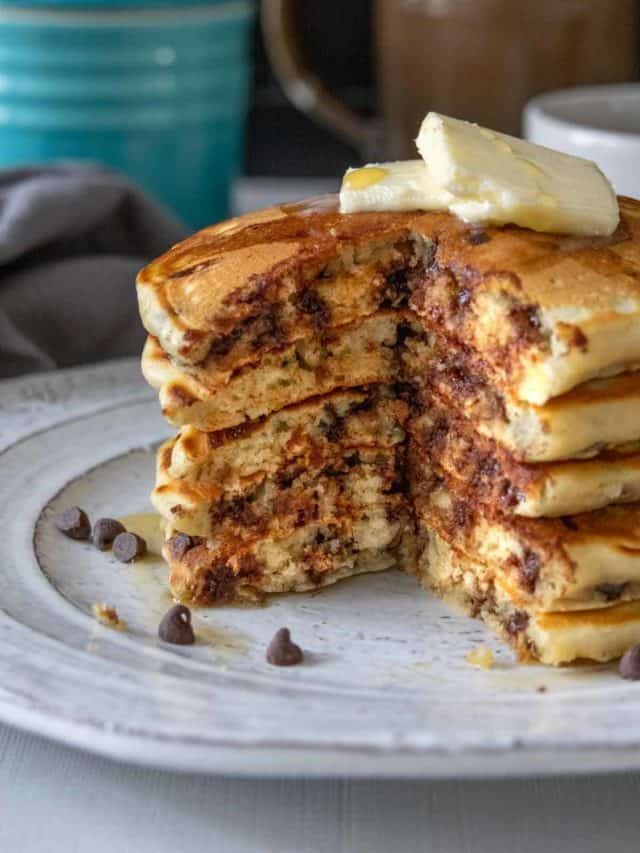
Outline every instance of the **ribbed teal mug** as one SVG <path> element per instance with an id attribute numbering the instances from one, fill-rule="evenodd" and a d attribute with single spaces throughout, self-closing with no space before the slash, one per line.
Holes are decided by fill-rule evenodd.
<path id="1" fill-rule="evenodd" d="M 240 168 L 250 75 L 250 29 L 255 5 L 245 0 L 217 0 L 182 2 L 178 0 L 92 0 L 80 3 L 76 0 L 21 0 L 9 5 L 0 4 L 0 167 L 69 160 L 99 161 L 126 173 L 176 212 L 187 224 L 197 227 L 227 216 L 230 182 Z"/>

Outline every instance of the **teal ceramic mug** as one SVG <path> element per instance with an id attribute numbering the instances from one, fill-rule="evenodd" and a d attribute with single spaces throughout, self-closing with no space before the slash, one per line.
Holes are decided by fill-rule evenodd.
<path id="1" fill-rule="evenodd" d="M 241 165 L 244 124 L 250 78 L 249 36 L 254 4 L 243 0 L 217 0 L 182 2 L 178 0 L 132 0 L 128 2 L 56 0 L 19 0 L 14 4 L 0 6 L 0 167 L 68 160 L 100 161 L 125 173 L 174 210 L 188 224 L 195 227 L 226 217 L 230 183 Z"/>

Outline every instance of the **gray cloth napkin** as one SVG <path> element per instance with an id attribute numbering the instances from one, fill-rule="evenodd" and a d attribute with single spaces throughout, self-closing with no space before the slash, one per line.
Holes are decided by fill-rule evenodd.
<path id="1" fill-rule="evenodd" d="M 139 354 L 145 338 L 137 312 L 134 280 L 140 267 L 186 235 L 186 229 L 168 212 L 119 175 L 100 167 L 74 165 L 51 168 L 32 168 L 0 172 L 0 378 L 30 371 L 58 368 L 120 356 Z"/>

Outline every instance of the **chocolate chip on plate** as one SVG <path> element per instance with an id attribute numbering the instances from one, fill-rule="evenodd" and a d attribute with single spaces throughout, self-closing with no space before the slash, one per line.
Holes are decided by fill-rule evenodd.
<path id="1" fill-rule="evenodd" d="M 169 609 L 160 622 L 158 629 L 158 634 L 161 640 L 168 643 L 182 645 L 194 644 L 195 640 L 195 636 L 191 623 L 191 615 L 190 611 L 186 606 L 178 604 Z"/>
<path id="2" fill-rule="evenodd" d="M 117 535 L 113 541 L 113 547 L 112 545 L 113 554 L 118 561 L 128 563 L 145 555 L 147 550 L 146 543 L 144 539 L 136 534 L 129 532 L 122 532 Z"/>
<path id="3" fill-rule="evenodd" d="M 631 680 L 640 680 L 640 643 L 628 649 L 620 660 L 619 669 L 620 674 L 623 678 Z"/>
<path id="4" fill-rule="evenodd" d="M 291 641 L 289 628 L 281 628 L 275 634 L 267 649 L 266 658 L 269 663 L 275 666 L 289 666 L 298 664 L 302 661 L 304 656 L 301 648 Z"/>
<path id="5" fill-rule="evenodd" d="M 89 519 L 86 513 L 78 507 L 74 506 L 65 510 L 55 518 L 54 523 L 58 530 L 68 537 L 77 540 L 85 540 L 89 538 L 91 533 L 91 527 Z"/>
<path id="6" fill-rule="evenodd" d="M 126 532 L 126 529 L 122 523 L 112 518 L 99 518 L 94 524 L 92 532 L 92 542 L 99 550 L 107 550 L 112 544 L 115 538 L 121 533 Z"/>

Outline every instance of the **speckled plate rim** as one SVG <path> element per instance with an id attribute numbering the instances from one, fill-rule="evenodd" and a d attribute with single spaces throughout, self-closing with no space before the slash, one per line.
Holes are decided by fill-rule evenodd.
<path id="1" fill-rule="evenodd" d="M 253 778 L 332 778 L 441 779 L 520 778 L 633 772 L 640 768 L 640 746 L 615 746 L 604 744 L 599 746 L 569 745 L 542 749 L 516 745 L 500 749 L 467 749 L 458 753 L 436 748 L 421 750 L 413 748 L 391 750 L 342 746 L 338 749 L 322 745 L 303 747 L 286 743 L 227 744 L 210 741 L 200 744 L 164 738 L 155 741 L 146 733 L 142 736 L 120 731 L 109 731 L 83 723 L 71 722 L 17 703 L 15 695 L 10 694 L 6 701 L 0 695 L 0 720 L 23 731 L 120 762 L 173 772 Z"/>
<path id="2" fill-rule="evenodd" d="M 187 697 L 175 701 L 168 688 L 184 675 L 175 661 L 141 677 L 131 665 L 126 639 L 114 637 L 105 657 L 98 662 L 99 677 L 89 681 L 82 653 L 56 638 L 56 613 L 48 636 L 45 611 L 56 594 L 43 578 L 14 575 L 0 578 L 0 719 L 13 726 L 121 761 L 179 771 L 254 776 L 459 778 L 489 776 L 521 776 L 637 770 L 640 766 L 640 692 L 622 682 L 607 696 L 592 695 L 592 705 L 561 697 L 544 707 L 535 697 L 521 697 L 499 713 L 495 702 L 468 703 L 470 707 L 449 707 L 438 696 L 433 696 L 433 716 L 410 730 L 384 723 L 384 715 L 398 712 L 392 696 L 380 710 L 382 723 L 374 733 L 358 729 L 360 719 L 351 715 L 350 698 L 337 696 L 329 705 L 321 690 L 311 711 L 328 715 L 328 729 L 299 728 L 286 734 L 277 733 L 277 704 L 285 694 L 295 695 L 295 685 L 283 683 L 265 691 L 266 704 L 276 715 L 263 730 L 246 725 L 231 729 L 223 714 L 209 729 L 189 730 L 203 708 L 217 707 L 220 701 L 247 703 L 243 688 L 207 684 L 190 691 L 184 718 L 175 719 Z M 46 438 L 55 428 L 154 399 L 141 382 L 136 361 L 123 360 L 92 367 L 35 375 L 0 383 L 0 480 L 8 480 L 4 464 L 11 450 L 36 435 Z M 21 522 L 12 517 L 11 536 L 3 542 L 4 552 L 32 540 L 34 517 L 53 492 L 45 490 Z M 15 607 L 31 595 L 39 584 L 43 595 L 42 631 L 17 619 Z M 169 711 L 166 719 L 150 720 L 139 726 L 136 708 L 149 684 L 162 700 L 153 708 L 162 708 L 166 697 Z M 0 505 L 0 524 L 8 527 L 7 495 Z M 83 631 L 81 620 L 69 619 L 69 631 Z M 344 718 L 344 729 L 330 734 L 331 726 Z M 130 448 L 140 444 L 132 430 Z M 120 430 L 126 445 L 127 424 Z"/>

